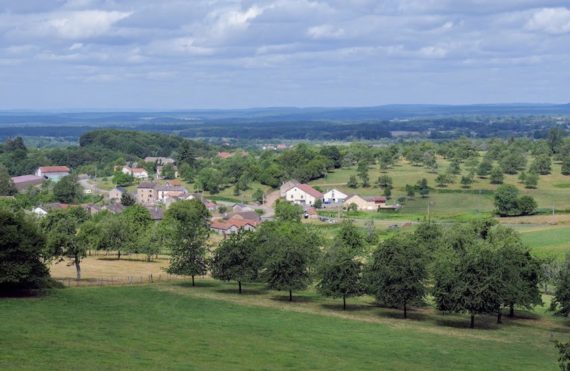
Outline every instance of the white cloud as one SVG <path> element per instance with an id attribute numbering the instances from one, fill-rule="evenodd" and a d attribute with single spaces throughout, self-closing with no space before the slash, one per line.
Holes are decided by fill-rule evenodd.
<path id="1" fill-rule="evenodd" d="M 53 18 L 47 20 L 43 26 L 47 29 L 52 31 L 58 36 L 65 39 L 84 39 L 91 38 L 103 35 L 107 33 L 115 23 L 130 16 L 133 13 L 127 12 L 91 10 L 85 11 L 68 12 L 55 15 Z"/>
<path id="2" fill-rule="evenodd" d="M 342 28 L 338 28 L 327 24 L 315 26 L 308 29 L 307 34 L 310 38 L 317 40 L 324 39 L 340 39 L 345 36 L 345 32 Z"/>
<path id="3" fill-rule="evenodd" d="M 532 15 L 531 19 L 527 22 L 526 27 L 528 30 L 545 32 L 551 34 L 559 34 L 570 33 L 570 9 L 559 7 L 561 8 L 545 8 L 537 11 Z"/>
<path id="4" fill-rule="evenodd" d="M 448 49 L 438 46 L 426 46 L 428 47 L 424 47 L 419 50 L 419 55 L 423 57 L 430 58 L 442 58 L 446 57 L 448 53 Z"/>

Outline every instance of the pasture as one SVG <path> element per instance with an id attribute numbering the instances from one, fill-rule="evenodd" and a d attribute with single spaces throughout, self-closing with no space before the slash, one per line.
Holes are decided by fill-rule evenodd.
<path id="1" fill-rule="evenodd" d="M 193 289 L 186 282 L 166 283 L 133 287 L 78 288 L 55 290 L 43 297 L 7 299 L 0 300 L 1 345 L 0 369 L 40 369 L 45 370 L 78 369 L 296 369 L 472 370 L 507 369 L 516 370 L 557 370 L 557 354 L 551 341 L 569 337 L 565 321 L 535 313 L 524 313 L 522 317 L 514 320 L 506 319 L 504 324 L 497 328 L 492 317 L 477 319 L 478 329 L 470 330 L 465 316 L 442 316 L 427 308 L 414 310 L 409 320 L 403 320 L 399 311 L 376 307 L 368 297 L 349 301 L 349 310 L 343 312 L 338 301 L 320 298 L 312 291 L 296 293 L 295 302 L 289 304 L 280 293 L 266 290 L 257 285 L 246 285 L 244 295 L 236 294 L 235 285 L 206 280 Z"/>

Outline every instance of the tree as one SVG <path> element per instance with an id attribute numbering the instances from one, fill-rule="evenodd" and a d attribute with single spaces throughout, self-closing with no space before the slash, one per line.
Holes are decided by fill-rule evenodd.
<path id="1" fill-rule="evenodd" d="M 535 200 L 530 196 L 524 195 L 526 196 L 521 196 L 518 200 L 518 207 L 520 211 L 521 215 L 529 215 L 534 214 L 538 206 Z"/>
<path id="2" fill-rule="evenodd" d="M 362 265 L 355 257 L 354 252 L 345 247 L 332 247 L 324 256 L 319 271 L 320 280 L 317 286 L 317 290 L 322 295 L 335 298 L 342 297 L 343 301 L 343 310 L 346 310 L 346 298 L 361 295 L 363 291 L 362 281 Z"/>
<path id="3" fill-rule="evenodd" d="M 391 187 L 393 185 L 393 181 L 391 177 L 387 175 L 382 175 L 378 177 L 377 181 L 377 185 L 381 188 Z"/>
<path id="4" fill-rule="evenodd" d="M 196 181 L 197 187 L 202 190 L 207 191 L 214 194 L 219 192 L 223 181 L 220 171 L 214 168 L 210 167 L 206 167 L 201 170 L 198 174 Z"/>
<path id="5" fill-rule="evenodd" d="M 190 275 L 192 279 L 192 286 L 195 286 L 195 276 L 205 274 L 207 266 L 206 261 L 206 254 L 208 250 L 207 242 L 209 235 L 209 213 L 205 206 L 198 200 L 180 201 L 173 204 L 166 212 L 163 221 L 165 227 L 164 232 L 167 245 L 171 250 L 171 259 L 167 272 L 173 274 L 186 275 Z"/>
<path id="6" fill-rule="evenodd" d="M 447 175 L 443 174 L 439 174 L 436 178 L 435 181 L 438 187 L 446 187 L 449 182 L 449 179 Z"/>
<path id="7" fill-rule="evenodd" d="M 489 176 L 493 167 L 491 161 L 484 159 L 479 165 L 477 169 L 477 175 L 482 178 Z"/>
<path id="8" fill-rule="evenodd" d="M 562 128 L 558 127 L 554 127 L 549 130 L 547 140 L 548 145 L 552 153 L 555 154 L 559 152 L 561 145 L 562 147 L 564 137 L 566 136 L 566 133 Z"/>
<path id="9" fill-rule="evenodd" d="M 502 273 L 502 279 L 505 290 L 502 294 L 503 304 L 508 307 L 510 311 L 509 316 L 514 316 L 515 305 L 527 308 L 542 304 L 541 295 L 539 289 L 539 280 L 541 272 L 540 262 L 532 256 L 529 249 L 525 247 L 518 233 L 511 228 L 502 226 L 498 226 L 490 230 L 487 238 L 491 245 L 497 249 L 498 257 L 501 261 Z M 501 314 L 499 310 L 498 322 L 500 323 Z"/>
<path id="10" fill-rule="evenodd" d="M 161 174 L 164 179 L 175 179 L 176 175 L 176 172 L 174 166 L 171 164 L 167 164 L 162 167 L 162 169 Z"/>
<path id="11" fill-rule="evenodd" d="M 237 233 L 233 234 L 228 238 L 222 241 L 217 249 L 211 262 L 211 270 L 213 278 L 226 281 L 236 280 L 238 284 L 238 292 L 242 294 L 242 283 L 254 281 L 258 276 L 258 272 L 261 266 L 261 261 L 256 251 L 256 246 L 253 233 L 245 231 L 240 231 Z"/>
<path id="12" fill-rule="evenodd" d="M 4 166 L 0 164 L 0 196 L 11 196 L 17 194 L 17 190 L 7 170 Z"/>
<path id="13" fill-rule="evenodd" d="M 349 181 L 347 182 L 347 186 L 351 188 L 356 188 L 358 187 L 358 183 L 356 177 L 357 176 L 352 175 L 349 177 Z"/>
<path id="14" fill-rule="evenodd" d="M 369 293 L 375 296 L 377 300 L 386 305 L 397 307 L 403 307 L 404 318 L 407 318 L 407 311 L 408 305 L 417 303 L 422 301 L 425 295 L 425 281 L 427 277 L 426 257 L 425 252 L 413 238 L 403 235 L 398 235 L 383 242 L 373 254 L 371 263 L 367 268 L 365 278 Z"/>
<path id="15" fill-rule="evenodd" d="M 57 201 L 64 203 L 71 203 L 75 202 L 79 200 L 82 194 L 82 188 L 79 184 L 76 177 L 73 175 L 69 175 L 62 178 L 54 185 L 53 192 L 55 197 Z"/>
<path id="16" fill-rule="evenodd" d="M 502 272 L 501 261 L 497 257 L 496 249 L 485 241 L 480 239 L 475 240 L 469 238 L 469 248 L 462 251 L 455 250 L 449 247 L 442 249 L 436 257 L 434 268 L 434 287 L 433 291 L 434 299 L 439 310 L 450 312 L 467 312 L 470 316 L 470 327 L 475 328 L 475 315 L 489 313 L 497 313 L 503 301 L 502 295 L 505 291 L 502 279 Z"/>
<path id="17" fill-rule="evenodd" d="M 455 159 L 454 160 L 450 162 L 449 169 L 448 168 L 449 173 L 455 175 L 459 175 L 461 172 L 461 168 L 459 160 Z"/>
<path id="18" fill-rule="evenodd" d="M 568 342 L 564 343 L 559 341 L 555 341 L 555 346 L 557 349 L 559 353 L 559 359 L 558 357 L 559 366 L 562 371 L 570 371 L 570 342 Z"/>
<path id="19" fill-rule="evenodd" d="M 540 155 L 535 158 L 535 159 L 532 165 L 531 164 L 531 169 L 534 169 L 538 174 L 543 175 L 547 175 L 551 173 L 551 162 L 552 164 L 551 157 L 548 155 Z"/>
<path id="20" fill-rule="evenodd" d="M 534 172 L 528 172 L 530 173 L 526 174 L 524 181 L 525 188 L 530 189 L 535 189 L 537 188 L 539 176 Z"/>
<path id="21" fill-rule="evenodd" d="M 121 196 L 120 202 L 121 204 L 122 205 L 126 207 L 131 206 L 136 204 L 136 198 L 131 194 L 127 192 L 123 192 Z"/>
<path id="22" fill-rule="evenodd" d="M 470 188 L 473 182 L 473 177 L 468 175 L 469 176 L 462 176 L 461 179 L 461 183 L 463 188 Z"/>
<path id="23" fill-rule="evenodd" d="M 264 199 L 264 194 L 262 190 L 258 188 L 258 189 L 255 190 L 252 195 L 253 200 L 260 204 L 262 204 Z"/>
<path id="24" fill-rule="evenodd" d="M 504 179 L 503 170 L 499 167 L 498 166 L 493 168 L 490 174 L 490 183 L 493 184 L 502 184 Z"/>
<path id="25" fill-rule="evenodd" d="M 49 283 L 49 271 L 43 262 L 46 257 L 44 251 L 45 238 L 32 221 L 26 219 L 24 215 L 20 213 L 16 213 L 0 208 L 0 292 L 3 293 L 15 292 L 25 290 L 43 288 Z"/>
<path id="26" fill-rule="evenodd" d="M 570 175 L 570 156 L 569 156 L 562 158 L 561 174 L 564 175 Z"/>
<path id="27" fill-rule="evenodd" d="M 320 241 L 318 237 L 306 228 L 303 224 L 286 222 L 263 223 L 258 236 L 258 243 L 264 262 L 261 275 L 269 288 L 279 290 L 287 290 L 289 294 L 289 301 L 293 300 L 293 291 L 306 289 L 312 281 L 311 271 L 318 258 Z"/>
<path id="28" fill-rule="evenodd" d="M 339 246 L 344 247 L 356 254 L 363 252 L 365 244 L 363 235 L 361 234 L 360 229 L 356 226 L 352 220 L 348 219 L 343 222 L 338 233 L 335 237 L 334 246 Z"/>
<path id="29" fill-rule="evenodd" d="M 414 186 L 408 184 L 407 183 L 405 187 L 407 198 L 410 199 L 414 199 L 415 197 L 415 192 L 416 190 Z"/>
<path id="30" fill-rule="evenodd" d="M 568 254 L 556 280 L 556 289 L 551 304 L 551 310 L 555 311 L 560 314 L 566 317 L 570 314 L 570 254 Z"/>
<path id="31" fill-rule="evenodd" d="M 520 215 L 519 202 L 519 190 L 515 186 L 511 185 L 502 185 L 498 187 L 494 197 L 494 201 L 496 209 L 499 215 L 504 216 L 515 216 Z"/>
<path id="32" fill-rule="evenodd" d="M 302 206 L 285 201 L 279 200 L 275 207 L 275 216 L 277 220 L 282 221 L 300 222 L 304 211 L 303 210 Z"/>
<path id="33" fill-rule="evenodd" d="M 78 235 L 80 227 L 89 217 L 85 210 L 81 208 L 72 208 L 65 210 L 56 210 L 49 213 L 42 221 L 42 226 L 47 236 L 47 240 L 46 247 L 49 252 L 49 256 L 60 261 L 66 258 L 71 259 L 71 263 L 76 267 L 76 281 L 81 280 L 81 261 L 86 255 L 88 246 Z"/>
<path id="34" fill-rule="evenodd" d="M 313 206 L 317 209 L 318 209 L 322 208 L 323 204 L 322 200 L 320 199 L 316 199 Z"/>
<path id="35" fill-rule="evenodd" d="M 364 187 L 368 187 L 370 186 L 369 181 L 368 166 L 368 162 L 366 161 L 362 161 L 358 163 L 357 174 L 360 179 L 361 179 L 363 188 Z"/>
<path id="36" fill-rule="evenodd" d="M 125 187 L 129 186 L 133 184 L 135 179 L 132 175 L 123 173 L 124 172 L 117 172 L 113 175 L 112 182 L 117 185 L 121 187 Z"/>
<path id="37" fill-rule="evenodd" d="M 429 189 L 427 180 L 424 178 L 423 178 L 419 181 L 418 182 L 417 186 L 420 196 L 423 198 L 425 198 L 429 196 Z"/>

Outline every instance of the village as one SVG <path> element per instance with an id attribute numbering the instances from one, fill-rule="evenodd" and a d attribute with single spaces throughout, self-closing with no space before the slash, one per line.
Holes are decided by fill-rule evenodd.
<path id="1" fill-rule="evenodd" d="M 242 230 L 255 231 L 262 222 L 273 220 L 275 213 L 275 203 L 282 201 L 301 206 L 304 219 L 309 221 L 314 220 L 326 223 L 336 223 L 334 218 L 319 216 L 318 210 L 339 211 L 350 210 L 372 212 L 383 210 L 398 211 L 402 206 L 398 204 L 388 204 L 385 196 L 361 196 L 357 194 L 348 194 L 335 188 L 322 192 L 308 184 L 304 184 L 292 179 L 284 182 L 279 188 L 264 196 L 264 202 L 237 203 L 210 200 L 201 192 L 190 192 L 179 178 L 175 160 L 167 157 L 146 157 L 143 162 L 155 164 L 156 172 L 153 174 L 143 167 L 133 163 L 118 167 L 114 170 L 133 178 L 136 183 L 135 191 L 129 192 L 125 187 L 117 186 L 110 190 L 105 190 L 97 187 L 96 180 L 86 175 L 79 175 L 78 178 L 85 194 L 96 194 L 102 196 L 102 201 L 97 203 L 87 203 L 79 205 L 92 215 L 105 210 L 113 214 L 119 214 L 130 204 L 129 199 L 148 209 L 152 220 L 159 221 L 163 219 L 165 211 L 174 203 L 184 200 L 198 199 L 211 214 L 210 228 L 214 232 L 224 237 Z M 12 177 L 14 183 L 19 192 L 24 192 L 32 187 L 41 186 L 46 180 L 57 184 L 62 178 L 72 174 L 72 170 L 66 166 L 42 166 L 37 169 L 34 174 Z M 51 210 L 64 209 L 74 205 L 57 202 L 37 206 L 32 209 L 32 213 L 39 217 L 45 217 Z M 225 152 L 218 152 L 218 158 L 225 159 L 233 157 L 237 153 Z M 173 179 L 165 179 L 164 170 L 167 166 L 174 171 Z"/>

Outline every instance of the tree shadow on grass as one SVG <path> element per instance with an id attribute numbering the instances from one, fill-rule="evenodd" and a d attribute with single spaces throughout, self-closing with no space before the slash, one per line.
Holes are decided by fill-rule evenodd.
<path id="1" fill-rule="evenodd" d="M 387 309 L 380 311 L 379 316 L 387 318 L 404 320 L 421 321 L 425 321 L 430 317 L 423 313 L 414 311 L 410 309 L 408 309 L 406 318 L 404 318 L 404 314 L 403 310 L 393 309 Z"/>
<path id="2" fill-rule="evenodd" d="M 195 282 L 195 286 L 192 286 L 192 284 L 191 280 L 186 280 L 173 283 L 174 287 L 175 286 L 186 288 L 203 288 L 208 287 L 206 288 L 218 287 L 220 283 L 210 280 L 201 280 L 197 279 Z"/>
<path id="3" fill-rule="evenodd" d="M 338 303 L 329 303 L 321 304 L 321 307 L 328 310 L 337 311 L 348 313 L 353 313 L 358 312 L 369 311 L 373 308 L 369 305 L 357 304 L 347 302 L 346 309 L 347 310 L 343 310 L 343 306 L 342 302 Z"/>
<path id="4" fill-rule="evenodd" d="M 459 318 L 455 316 L 447 315 L 442 315 L 434 321 L 439 326 L 448 327 L 462 329 L 470 329 L 470 317 L 466 315 L 465 317 Z M 483 317 L 475 316 L 475 325 L 474 329 L 479 330 L 498 330 L 504 324 L 496 324 L 496 317 Z"/>
<path id="5" fill-rule="evenodd" d="M 296 296 L 294 292 L 293 294 L 293 298 L 292 303 L 309 303 L 314 302 L 314 298 L 307 296 Z M 282 295 L 272 296 L 270 299 L 274 301 L 280 302 L 289 303 L 289 296 L 287 293 L 286 295 Z"/>
<path id="6" fill-rule="evenodd" d="M 266 294 L 268 290 L 265 288 L 258 288 L 252 287 L 242 286 L 242 292 L 243 293 L 239 294 L 237 284 L 235 288 L 224 287 L 224 288 L 217 289 L 216 292 L 224 294 L 232 294 L 244 296 L 255 296 L 262 295 Z"/>

